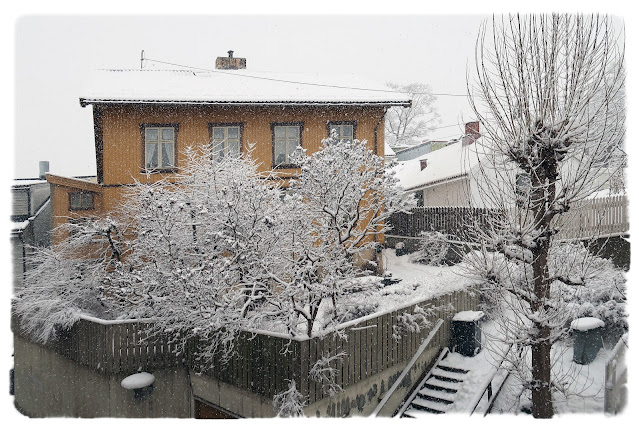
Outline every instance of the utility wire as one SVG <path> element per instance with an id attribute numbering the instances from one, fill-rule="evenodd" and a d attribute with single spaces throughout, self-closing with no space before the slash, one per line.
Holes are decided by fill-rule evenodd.
<path id="1" fill-rule="evenodd" d="M 167 65 L 181 67 L 201 71 L 211 72 L 230 75 L 238 77 L 242 77 L 286 83 L 314 86 L 335 88 L 355 90 L 391 93 L 399 93 L 394 90 L 375 89 L 355 87 L 331 85 L 326 84 L 312 83 L 298 81 L 279 79 L 249 75 L 239 74 L 231 72 L 227 72 L 220 70 L 216 70 L 196 67 L 174 63 L 151 59 L 142 56 L 141 61 L 147 61 Z M 466 94 L 434 93 L 426 92 L 413 92 L 408 94 L 419 94 L 439 96 L 467 97 Z"/>

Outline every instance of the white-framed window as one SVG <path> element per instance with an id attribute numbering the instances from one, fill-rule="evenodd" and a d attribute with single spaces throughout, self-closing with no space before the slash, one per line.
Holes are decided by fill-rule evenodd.
<path id="1" fill-rule="evenodd" d="M 176 167 L 175 156 L 177 125 L 144 125 L 144 138 L 145 170 L 170 170 Z"/>
<path id="2" fill-rule="evenodd" d="M 78 191 L 76 192 L 69 192 L 69 210 L 73 211 L 76 210 L 94 210 L 94 200 L 92 192 Z"/>
<path id="3" fill-rule="evenodd" d="M 303 127 L 303 123 L 272 123 L 273 143 L 273 167 L 295 167 L 291 162 L 289 156 L 295 151 L 298 146 L 301 146 L 301 136 Z"/>
<path id="4" fill-rule="evenodd" d="M 239 157 L 241 150 L 242 124 L 210 124 L 211 141 L 214 157 L 216 161 L 221 161 L 227 157 Z"/>
<path id="5" fill-rule="evenodd" d="M 351 141 L 355 138 L 355 134 L 356 122 L 344 121 L 334 121 L 332 122 L 328 122 L 327 126 L 328 132 L 328 136 L 332 136 L 334 131 L 338 140 L 347 140 Z"/>

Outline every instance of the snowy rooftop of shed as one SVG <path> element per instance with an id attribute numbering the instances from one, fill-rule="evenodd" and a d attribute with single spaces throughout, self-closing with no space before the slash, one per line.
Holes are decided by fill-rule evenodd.
<path id="1" fill-rule="evenodd" d="M 477 142 L 470 145 L 464 146 L 461 142 L 457 142 L 445 147 L 423 155 L 415 159 L 401 162 L 394 168 L 400 185 L 406 190 L 417 189 L 421 187 L 426 186 L 457 177 L 466 175 L 470 170 L 478 164 L 477 146 Z M 426 160 L 427 165 L 422 171 L 421 169 L 420 160 Z"/>
<path id="2" fill-rule="evenodd" d="M 301 104 L 373 104 L 410 106 L 410 97 L 406 94 L 394 92 L 382 83 L 364 81 L 361 77 L 351 74 L 335 76 L 323 74 L 275 73 L 244 70 L 191 71 L 179 70 L 96 70 L 89 73 L 80 101 L 82 105 L 97 103 L 193 103 L 236 104 L 292 103 Z"/>

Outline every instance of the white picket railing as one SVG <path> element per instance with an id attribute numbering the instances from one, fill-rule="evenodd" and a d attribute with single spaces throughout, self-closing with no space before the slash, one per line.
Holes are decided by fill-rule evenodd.
<path id="1" fill-rule="evenodd" d="M 561 222 L 558 224 L 561 229 L 557 236 L 558 238 L 563 240 L 609 237 L 627 234 L 629 230 L 629 225 L 627 209 L 628 200 L 626 195 L 618 195 L 614 196 L 585 200 L 573 206 L 570 211 L 561 216 Z"/>

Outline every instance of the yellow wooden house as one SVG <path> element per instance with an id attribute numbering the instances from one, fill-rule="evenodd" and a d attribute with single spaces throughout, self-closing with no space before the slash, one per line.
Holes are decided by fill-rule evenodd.
<path id="1" fill-rule="evenodd" d="M 410 107 L 409 95 L 390 91 L 384 84 L 366 82 L 355 75 L 324 75 L 258 72 L 246 69 L 246 58 L 233 58 L 230 51 L 229 56 L 217 58 L 215 70 L 206 71 L 153 69 L 133 70 L 98 70 L 90 73 L 80 104 L 93 110 L 95 152 L 97 176 L 92 179 L 80 179 L 47 174 L 52 190 L 54 227 L 74 218 L 105 213 L 117 206 L 126 187 L 136 182 L 153 182 L 177 173 L 186 161 L 185 148 L 206 144 L 214 144 L 216 156 L 238 155 L 251 147 L 251 155 L 259 162 L 261 171 L 273 170 L 282 179 L 294 178 L 300 170 L 286 160 L 299 144 L 310 154 L 320 149 L 322 140 L 335 128 L 341 138 L 367 139 L 374 153 L 384 156 L 384 118 L 388 107 Z"/>

